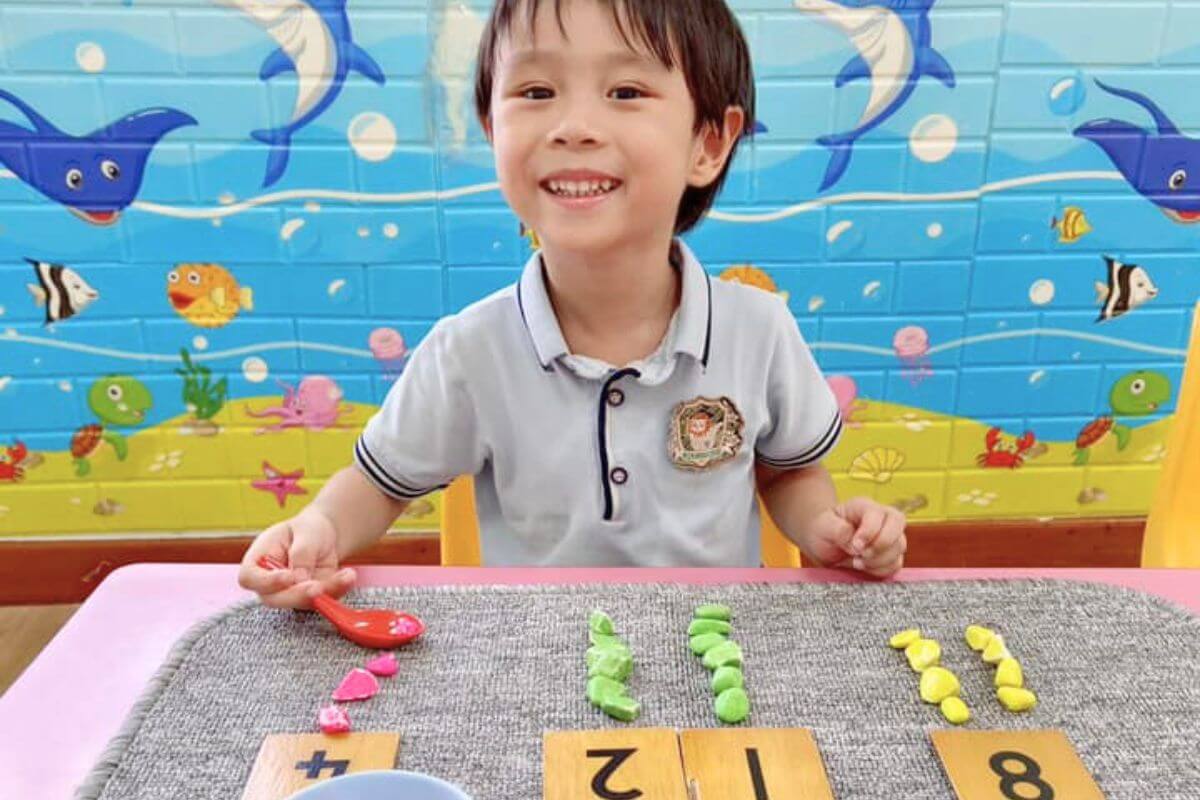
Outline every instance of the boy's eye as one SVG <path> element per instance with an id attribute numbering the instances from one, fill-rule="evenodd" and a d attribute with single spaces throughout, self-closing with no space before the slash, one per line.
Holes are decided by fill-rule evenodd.
<path id="1" fill-rule="evenodd" d="M 528 99 L 548 99 L 545 97 L 529 97 L 530 93 L 536 92 L 551 93 L 550 89 L 543 87 L 531 87 L 521 91 L 521 97 Z"/>
<path id="2" fill-rule="evenodd" d="M 631 86 L 627 86 L 623 87 L 619 87 L 613 90 L 614 93 L 629 92 L 639 95 L 644 96 L 644 92 L 639 88 Z M 625 98 L 617 98 L 620 99 L 637 99 L 633 97 L 627 97 Z"/>

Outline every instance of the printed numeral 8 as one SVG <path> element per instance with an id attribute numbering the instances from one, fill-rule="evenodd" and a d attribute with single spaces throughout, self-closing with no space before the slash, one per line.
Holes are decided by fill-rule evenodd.
<path id="1" fill-rule="evenodd" d="M 1055 793 L 1052 787 L 1041 779 L 1041 769 L 1039 764 L 1029 756 L 1013 751 L 1000 751 L 991 756 L 989 765 L 993 772 L 1001 777 L 999 788 L 1004 797 L 1010 800 L 1054 800 Z M 1037 789 L 1038 793 L 1035 797 L 1016 793 L 1016 787 L 1021 784 L 1027 784 Z M 1010 772 L 1005 764 L 1009 761 L 1016 761 L 1024 767 L 1024 771 L 1020 773 Z"/>

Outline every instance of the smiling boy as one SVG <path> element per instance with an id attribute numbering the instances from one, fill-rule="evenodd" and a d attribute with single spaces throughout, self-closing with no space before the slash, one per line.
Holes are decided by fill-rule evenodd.
<path id="1" fill-rule="evenodd" d="M 755 288 L 712 280 L 679 236 L 699 223 L 719 192 L 740 137 L 753 129 L 754 89 L 748 48 L 724 0 L 498 0 L 481 39 L 475 94 L 477 113 L 494 153 L 501 191 L 512 210 L 541 240 L 517 283 L 435 324 L 355 446 L 355 464 L 336 474 L 304 511 L 262 532 L 246 553 L 239 580 L 273 606 L 303 606 L 321 590 L 341 595 L 353 584 L 354 570 L 337 568 L 342 559 L 378 540 L 407 503 L 463 474 L 474 475 L 483 562 L 487 565 L 660 565 L 747 566 L 760 564 L 757 491 L 782 531 L 813 561 L 888 576 L 901 567 L 905 546 L 903 514 L 864 497 L 840 503 L 821 460 L 835 445 L 842 427 L 837 404 L 783 300 Z M 287 561 L 291 569 L 270 573 L 255 566 L 263 554 Z"/>

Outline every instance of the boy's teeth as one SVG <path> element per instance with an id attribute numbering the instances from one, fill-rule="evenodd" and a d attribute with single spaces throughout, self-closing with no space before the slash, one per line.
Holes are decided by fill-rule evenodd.
<path id="1" fill-rule="evenodd" d="M 581 182 L 567 181 L 549 181 L 548 186 L 552 192 L 566 196 L 582 196 L 606 193 L 614 187 L 615 182 L 607 179 Z"/>

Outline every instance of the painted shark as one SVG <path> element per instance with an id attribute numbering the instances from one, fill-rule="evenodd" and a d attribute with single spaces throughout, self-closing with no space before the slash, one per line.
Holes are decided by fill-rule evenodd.
<path id="1" fill-rule="evenodd" d="M 1153 131 L 1131 123 L 1107 118 L 1090 121 L 1076 128 L 1073 134 L 1092 142 L 1101 148 L 1135 190 L 1159 207 L 1162 212 L 1175 222 L 1189 224 L 1200 222 L 1200 140 L 1183 135 L 1167 115 L 1152 100 L 1137 92 L 1115 87 L 1096 80 L 1097 85 L 1106 92 L 1138 104 L 1149 113 L 1156 125 Z"/>
<path id="2" fill-rule="evenodd" d="M 280 178 L 286 169 L 292 136 L 322 114 L 336 99 L 349 72 L 353 69 L 379 85 L 385 83 L 385 76 L 377 63 L 353 41 L 346 9 L 346 0 L 214 0 L 217 4 L 236 9 L 244 13 L 265 30 L 280 45 L 262 64 L 259 77 L 263 81 L 289 71 L 297 75 L 297 92 L 290 120 L 282 127 L 252 131 L 252 137 L 271 146 L 263 186 L 270 186 Z"/>
<path id="3" fill-rule="evenodd" d="M 192 116 L 172 108 L 150 108 L 135 112 L 87 135 L 78 137 L 60 130 L 28 104 L 10 92 L 0 89 L 0 99 L 17 108 L 33 127 L 29 128 L 9 121 L 0 121 L 0 162 L 20 180 L 90 224 L 105 226 L 114 224 L 122 212 L 135 198 L 141 186 L 146 162 L 152 150 L 163 136 L 179 127 L 197 123 Z"/>
<path id="4" fill-rule="evenodd" d="M 895 114 L 909 99 L 922 76 L 931 76 L 952 89 L 956 83 L 953 70 L 944 58 L 932 48 L 932 30 L 928 14 L 937 0 L 794 0 L 795 7 L 802 12 L 819 15 L 821 19 L 847 34 L 858 52 L 842 69 L 835 79 L 835 88 L 857 79 L 870 80 L 870 95 L 858 123 L 851 131 L 820 137 L 817 141 L 831 150 L 831 158 L 820 187 L 822 192 L 840 180 L 849 163 L 854 142 Z"/>

